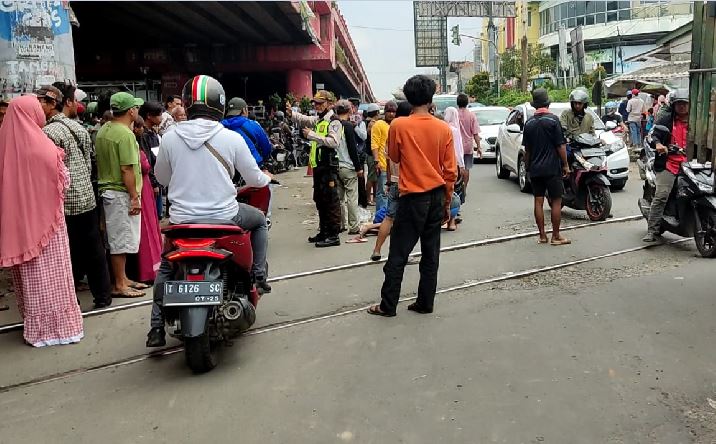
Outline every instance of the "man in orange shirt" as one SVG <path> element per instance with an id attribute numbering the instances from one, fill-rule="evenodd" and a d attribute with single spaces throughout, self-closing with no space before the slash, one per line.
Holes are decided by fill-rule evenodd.
<path id="1" fill-rule="evenodd" d="M 419 239 L 421 243 L 420 279 L 417 300 L 407 308 L 418 313 L 432 313 L 436 289 L 439 260 L 441 225 L 449 219 L 450 213 L 449 207 L 457 174 L 456 161 L 451 130 L 447 124 L 429 114 L 429 108 L 436 90 L 435 82 L 422 74 L 410 78 L 402 89 L 408 101 L 413 107 L 413 113 L 408 117 L 403 117 L 392 122 L 388 138 L 388 153 L 391 161 L 399 164 L 399 204 L 393 227 L 388 259 L 384 267 L 385 278 L 381 292 L 381 303 L 368 308 L 368 314 L 390 317 L 395 316 L 401 288 L 404 270 L 408 257 Z"/>

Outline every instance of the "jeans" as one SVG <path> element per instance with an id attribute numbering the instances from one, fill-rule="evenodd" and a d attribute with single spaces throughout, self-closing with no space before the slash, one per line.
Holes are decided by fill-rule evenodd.
<path id="1" fill-rule="evenodd" d="M 266 262 L 268 242 L 268 230 L 265 217 L 262 212 L 255 208 L 246 204 L 239 203 L 239 210 L 236 216 L 232 220 L 236 225 L 246 230 L 251 232 L 251 238 L 253 257 L 252 272 L 254 279 L 261 280 L 266 278 Z M 174 269 L 171 263 L 163 258 L 160 265 L 154 284 L 153 293 L 153 302 L 151 314 L 151 327 L 163 328 L 164 324 L 164 319 L 162 311 L 162 307 L 164 292 L 164 283 L 173 278 Z"/>
<path id="2" fill-rule="evenodd" d="M 641 142 L 641 122 L 636 122 L 628 121 L 630 132 L 632 145 L 636 147 L 640 146 Z"/>
<path id="3" fill-rule="evenodd" d="M 351 168 L 340 167 L 339 169 L 337 190 L 339 199 L 341 203 L 342 219 L 341 227 L 345 229 L 346 225 L 350 231 L 356 231 L 359 229 L 358 206 L 358 181 L 359 179 L 355 170 Z"/>
<path id="4" fill-rule="evenodd" d="M 400 197 L 396 215 L 391 232 L 391 239 L 388 259 L 383 269 L 385 278 L 381 291 L 381 300 L 380 309 L 386 313 L 394 314 L 399 300 L 404 271 L 409 255 L 420 238 L 421 245 L 420 276 L 416 303 L 422 308 L 432 310 L 436 291 L 439 262 L 441 228 L 444 211 L 445 188 L 441 186 L 428 192 L 408 194 Z"/>
<path id="5" fill-rule="evenodd" d="M 667 170 L 656 173 L 655 183 L 656 187 L 655 194 L 651 204 L 648 220 L 648 233 L 659 234 L 660 230 L 661 220 L 663 216 L 663 213 L 674 185 L 676 176 Z"/>
<path id="6" fill-rule="evenodd" d="M 95 304 L 111 302 L 111 286 L 110 277 L 103 240 L 99 228 L 99 218 L 97 208 L 78 215 L 65 216 L 73 271 L 75 281 L 79 281 L 86 273 L 88 282 Z"/>
<path id="7" fill-rule="evenodd" d="M 157 212 L 159 220 L 161 220 L 163 216 L 163 196 L 161 188 L 160 187 L 160 192 L 156 197 L 156 202 Z"/>
<path id="8" fill-rule="evenodd" d="M 384 208 L 387 204 L 386 188 L 387 178 L 387 171 L 382 171 L 377 174 L 377 178 L 375 194 L 376 205 L 376 209 Z"/>

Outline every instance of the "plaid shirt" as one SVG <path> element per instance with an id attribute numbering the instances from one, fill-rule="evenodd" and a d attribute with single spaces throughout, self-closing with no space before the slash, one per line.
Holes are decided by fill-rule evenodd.
<path id="1" fill-rule="evenodd" d="M 91 181 L 91 158 L 94 148 L 88 132 L 77 122 L 66 117 L 63 113 L 59 113 L 49 119 L 43 130 L 48 137 L 59 147 L 63 149 L 66 155 L 64 160 L 70 175 L 70 185 L 66 192 L 64 206 L 66 215 L 70 216 L 82 214 L 92 210 L 96 207 L 96 203 Z"/>

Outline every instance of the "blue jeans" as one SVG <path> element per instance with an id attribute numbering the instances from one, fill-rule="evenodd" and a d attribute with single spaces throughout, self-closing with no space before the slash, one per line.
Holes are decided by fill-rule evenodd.
<path id="1" fill-rule="evenodd" d="M 376 209 L 384 208 L 387 204 L 386 188 L 387 178 L 387 172 L 383 171 L 377 174 L 376 188 L 375 192 L 376 200 Z"/>
<path id="2" fill-rule="evenodd" d="M 631 140 L 633 146 L 639 146 L 641 143 L 641 122 L 635 122 L 629 121 L 628 123 L 629 125 Z"/>

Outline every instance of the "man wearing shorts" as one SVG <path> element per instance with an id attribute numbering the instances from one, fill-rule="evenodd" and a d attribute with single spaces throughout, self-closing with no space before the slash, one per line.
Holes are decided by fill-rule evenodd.
<path id="1" fill-rule="evenodd" d="M 458 113 L 460 122 L 460 129 L 462 138 L 465 169 L 463 177 L 464 191 L 463 195 L 467 195 L 467 188 L 470 176 L 470 170 L 474 164 L 473 155 L 473 141 L 476 143 L 478 156 L 481 160 L 482 154 L 480 147 L 480 138 L 479 134 L 480 130 L 475 114 L 467 109 L 469 99 L 466 94 L 462 93 L 457 96 Z"/>
<path id="2" fill-rule="evenodd" d="M 142 174 L 140 165 L 139 148 L 131 127 L 138 115 L 138 109 L 144 102 L 126 92 L 120 92 L 111 96 L 110 103 L 113 115 L 113 120 L 104 124 L 97 134 L 96 141 L 96 152 L 99 192 L 103 206 L 112 272 L 114 277 L 113 297 L 139 297 L 145 294 L 137 289 L 149 288 L 131 281 L 126 277 L 126 254 L 134 254 L 138 252 L 140 239 Z"/>
<path id="3" fill-rule="evenodd" d="M 561 245 L 570 244 L 569 240 L 561 236 L 559 232 L 561 220 L 561 202 L 564 191 L 563 178 L 570 173 L 566 150 L 566 140 L 564 136 L 559 118 L 555 115 L 550 113 L 548 108 L 550 104 L 548 93 L 545 89 L 539 88 L 532 92 L 533 99 L 531 105 L 536 109 L 535 114 L 525 122 L 523 137 L 523 144 L 525 148 L 525 159 L 534 197 L 534 214 L 540 235 L 538 243 L 543 244 L 548 242 L 544 224 L 544 214 L 543 207 L 545 195 L 549 195 L 551 202 L 551 219 L 553 230 L 552 234 L 551 245 Z"/>

